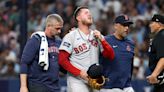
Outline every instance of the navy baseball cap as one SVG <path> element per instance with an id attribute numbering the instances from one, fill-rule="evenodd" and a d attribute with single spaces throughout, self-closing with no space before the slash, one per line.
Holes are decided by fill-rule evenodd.
<path id="1" fill-rule="evenodd" d="M 163 24 L 164 24 L 164 16 L 157 14 L 156 14 L 152 17 L 151 21 L 155 22 L 159 22 Z"/>
<path id="2" fill-rule="evenodd" d="M 118 23 L 124 25 L 130 25 L 134 23 L 128 19 L 130 18 L 126 15 L 120 15 L 116 17 L 114 23 Z"/>
<path id="3" fill-rule="evenodd" d="M 103 74 L 103 69 L 102 65 L 98 64 L 94 64 L 90 66 L 87 72 L 88 76 L 89 76 L 94 79 L 97 78 L 101 77 Z"/>

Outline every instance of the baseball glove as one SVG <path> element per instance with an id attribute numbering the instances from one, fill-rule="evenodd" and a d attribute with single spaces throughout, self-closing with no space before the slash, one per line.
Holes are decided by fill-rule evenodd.
<path id="1" fill-rule="evenodd" d="M 106 80 L 105 77 L 104 78 L 102 71 L 103 73 L 103 69 L 102 65 L 98 64 L 94 64 L 90 66 L 87 72 L 88 76 L 88 80 L 89 78 L 88 83 L 88 84 L 91 88 L 95 89 L 100 90 L 101 88 L 104 84 Z"/>
<path id="2" fill-rule="evenodd" d="M 106 77 L 102 76 L 101 77 L 94 79 L 90 77 L 89 76 L 88 84 L 91 88 L 99 90 L 101 89 L 105 82 L 105 78 Z"/>

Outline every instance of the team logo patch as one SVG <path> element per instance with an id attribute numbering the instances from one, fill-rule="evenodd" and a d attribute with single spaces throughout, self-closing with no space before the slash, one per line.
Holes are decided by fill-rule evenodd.
<path id="1" fill-rule="evenodd" d="M 111 46 L 114 48 L 115 48 L 119 47 L 116 45 Z"/>
<path id="2" fill-rule="evenodd" d="M 126 15 L 124 15 L 125 19 L 125 20 L 129 20 L 128 16 Z"/>
<path id="3" fill-rule="evenodd" d="M 63 46 L 70 47 L 71 44 L 67 42 L 65 42 L 64 41 Z"/>
<path id="4" fill-rule="evenodd" d="M 127 51 L 131 51 L 131 49 L 129 45 L 127 45 L 126 49 Z"/>

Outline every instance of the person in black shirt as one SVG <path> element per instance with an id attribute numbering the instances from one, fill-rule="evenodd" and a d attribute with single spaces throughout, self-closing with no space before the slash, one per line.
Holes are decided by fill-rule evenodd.
<path id="1" fill-rule="evenodd" d="M 147 79 L 150 84 L 154 84 L 155 85 L 154 88 L 153 92 L 164 92 L 164 82 L 163 85 L 159 79 L 158 80 L 159 76 L 164 76 L 164 42 L 163 44 L 164 36 L 164 16 L 157 14 L 155 14 L 152 19 L 152 20 L 150 24 L 151 33 L 155 33 L 155 35 L 151 43 L 150 44 L 149 51 L 148 49 L 149 55 L 149 67 L 152 73 L 147 78 Z M 164 80 L 163 78 L 162 80 Z"/>

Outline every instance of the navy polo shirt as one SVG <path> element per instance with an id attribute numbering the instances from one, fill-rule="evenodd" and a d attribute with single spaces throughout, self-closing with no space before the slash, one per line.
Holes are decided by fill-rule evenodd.
<path id="1" fill-rule="evenodd" d="M 105 38 L 110 45 L 111 45 L 114 50 L 115 54 L 114 60 L 112 61 L 111 61 L 108 59 L 103 57 L 102 60 L 101 64 L 103 65 L 103 71 L 104 71 L 103 73 L 105 77 L 111 79 L 105 83 L 104 88 L 108 89 L 113 88 L 121 88 L 121 89 L 126 87 L 130 87 L 131 85 L 131 81 L 133 65 L 134 48 L 134 43 L 131 41 L 127 39 L 126 38 L 122 40 L 119 40 L 113 35 L 109 36 L 105 36 L 107 37 Z"/>

